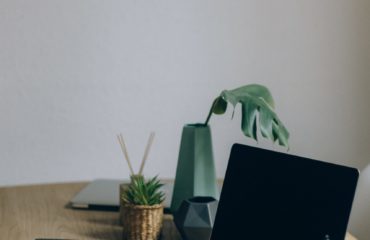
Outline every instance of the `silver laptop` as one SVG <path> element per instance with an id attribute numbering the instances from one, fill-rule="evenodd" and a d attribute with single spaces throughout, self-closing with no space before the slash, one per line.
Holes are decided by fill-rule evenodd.
<path id="1" fill-rule="evenodd" d="M 127 180 L 111 179 L 97 179 L 87 184 L 81 191 L 80 191 L 74 196 L 70 202 L 70 206 L 73 208 L 84 209 L 107 210 L 111 210 L 113 211 L 118 210 L 120 204 L 119 201 L 119 188 L 120 184 L 127 184 L 130 182 Z M 166 196 L 164 204 L 165 209 L 169 209 L 172 197 L 173 183 L 165 183 L 161 189 L 165 194 Z"/>

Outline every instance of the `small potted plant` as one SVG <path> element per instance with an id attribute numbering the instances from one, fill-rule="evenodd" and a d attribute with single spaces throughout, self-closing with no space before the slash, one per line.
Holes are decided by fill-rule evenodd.
<path id="1" fill-rule="evenodd" d="M 161 232 L 163 221 L 163 202 L 165 198 L 165 194 L 160 189 L 163 185 L 160 181 L 157 176 L 146 180 L 142 173 L 149 151 L 151 145 L 154 137 L 154 132 L 150 136 L 145 152 L 140 169 L 139 174 L 134 174 L 132 167 L 123 138 L 121 133 L 118 137 L 119 142 L 131 172 L 130 183 L 124 187 L 120 185 L 120 221 L 123 225 L 123 239 L 128 240 L 157 240 Z"/>
<path id="2" fill-rule="evenodd" d="M 123 205 L 122 206 L 122 213 L 123 233 L 124 239 L 131 240 L 154 240 L 158 239 L 162 228 L 163 216 L 163 207 L 162 203 L 164 200 L 164 193 L 159 190 L 164 185 L 155 177 L 147 180 L 146 181 L 142 175 L 131 176 L 131 182 L 121 196 Z"/>

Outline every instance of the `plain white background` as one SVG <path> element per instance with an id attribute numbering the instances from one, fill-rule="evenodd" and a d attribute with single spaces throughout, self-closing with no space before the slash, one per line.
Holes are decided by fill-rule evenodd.
<path id="1" fill-rule="evenodd" d="M 149 133 L 153 130 L 157 133 L 145 170 L 145 175 L 174 178 L 182 128 L 184 124 L 204 121 L 213 100 L 223 89 L 232 89 L 246 84 L 255 83 L 266 85 L 271 91 L 275 99 L 277 112 L 291 133 L 289 153 L 362 168 L 370 162 L 370 112 L 368 96 L 370 88 L 370 2 L 366 0 L 314 0 L 306 1 L 284 0 L 280 1 L 264 0 L 198 0 L 176 1 L 165 0 L 147 1 L 138 0 L 96 1 L 0 0 L 0 185 L 12 185 L 51 182 L 88 180 L 96 178 L 127 178 L 129 172 L 116 139 L 116 133 L 123 132 L 135 169 L 138 169 Z M 254 141 L 245 138 L 240 131 L 240 114 L 238 110 L 232 121 L 230 108 L 224 116 L 214 116 L 211 120 L 215 158 L 218 176 L 223 178 L 231 145 L 235 142 L 257 145 Z M 287 150 L 262 139 L 257 146 L 285 152 Z"/>

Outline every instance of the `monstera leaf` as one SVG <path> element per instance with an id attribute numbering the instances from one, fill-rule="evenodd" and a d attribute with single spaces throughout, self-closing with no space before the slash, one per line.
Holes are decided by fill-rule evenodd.
<path id="1" fill-rule="evenodd" d="M 267 88 L 261 85 L 255 84 L 251 84 L 232 90 L 224 90 L 219 97 L 216 98 L 213 103 L 209 114 L 205 123 L 206 126 L 212 114 L 222 114 L 226 112 L 228 102 L 235 108 L 236 104 L 240 103 L 242 111 L 242 120 L 241 127 L 243 132 L 246 136 L 257 140 L 257 132 L 259 127 L 262 136 L 274 142 L 278 141 L 280 145 L 288 147 L 288 143 L 289 133 L 274 111 L 274 102 L 271 94 Z"/>

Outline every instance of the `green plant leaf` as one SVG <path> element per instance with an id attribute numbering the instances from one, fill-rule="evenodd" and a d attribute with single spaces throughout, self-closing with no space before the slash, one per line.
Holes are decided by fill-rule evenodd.
<path id="1" fill-rule="evenodd" d="M 257 132 L 259 127 L 262 136 L 274 142 L 278 141 L 279 145 L 288 147 L 288 143 L 289 133 L 274 111 L 274 102 L 270 91 L 264 86 L 256 84 L 251 84 L 229 91 L 225 90 L 220 94 L 223 100 L 232 104 L 235 111 L 235 106 L 239 103 L 241 104 L 242 114 L 242 120 L 241 127 L 243 132 L 246 136 L 257 140 Z M 222 103 L 222 101 L 218 100 L 219 96 L 215 101 Z M 217 108 L 216 112 L 222 112 L 221 114 L 226 111 L 219 111 Z M 213 109 L 212 112 L 215 112 Z"/>
<path id="2" fill-rule="evenodd" d="M 247 137 L 250 137 L 257 140 L 257 122 L 258 106 L 253 102 L 249 101 L 245 101 L 242 105 L 242 122 L 241 126 L 242 130 Z"/>
<path id="3" fill-rule="evenodd" d="M 220 95 L 219 97 L 215 99 L 213 104 L 212 111 L 213 113 L 217 114 L 221 114 L 225 113 L 225 112 L 227 108 L 227 103 Z"/>
<path id="4" fill-rule="evenodd" d="M 159 189 L 164 185 L 159 181 L 157 176 L 146 181 L 143 176 L 131 176 L 131 182 L 128 187 L 123 193 L 121 197 L 124 202 L 129 203 L 136 205 L 150 205 L 159 204 L 163 202 L 165 198 L 165 194 Z"/>

